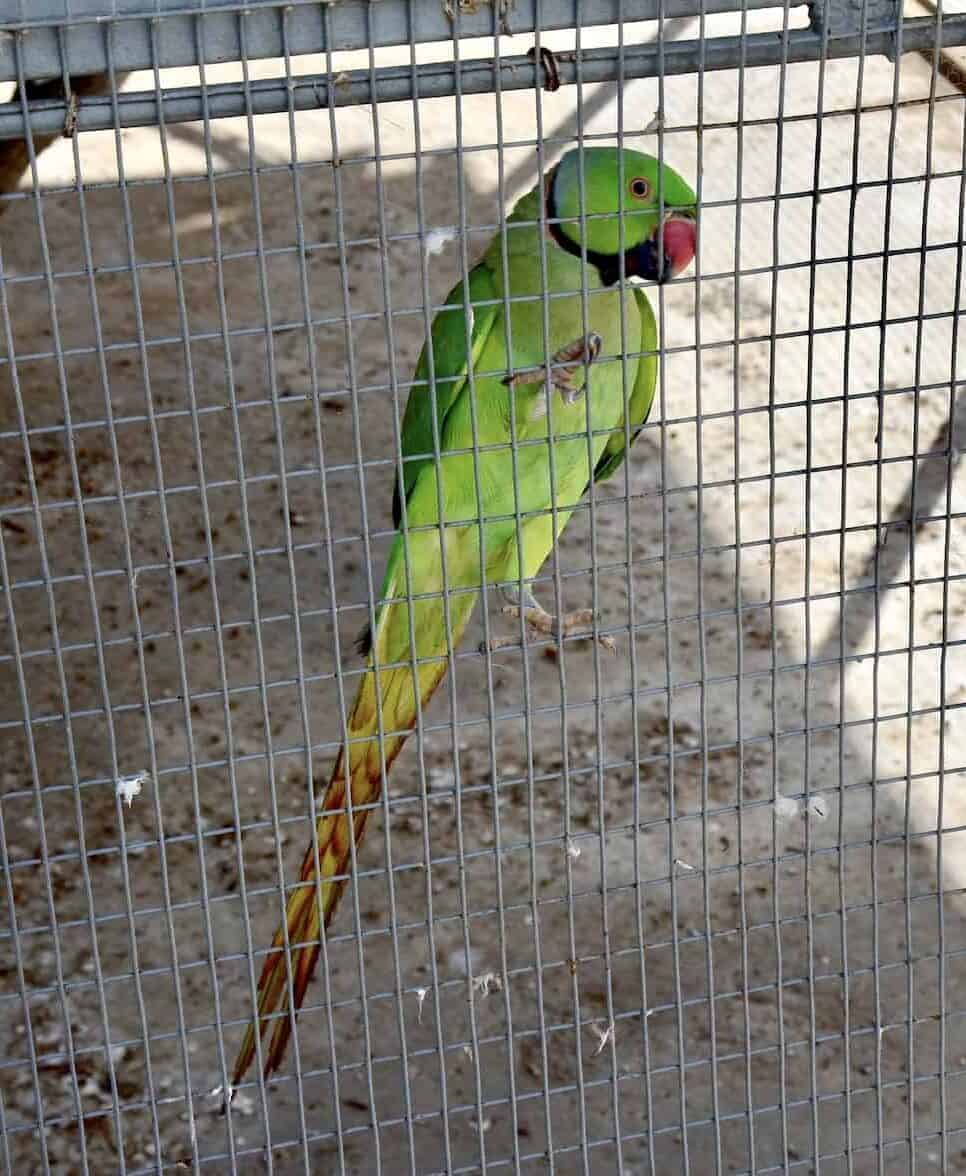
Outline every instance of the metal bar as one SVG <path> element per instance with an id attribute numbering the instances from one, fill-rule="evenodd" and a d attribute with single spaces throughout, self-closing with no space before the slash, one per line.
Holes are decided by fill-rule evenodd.
<path id="1" fill-rule="evenodd" d="M 740 991 L 728 986 L 723 986 L 712 995 L 716 1004 L 723 1004 L 740 995 Z M 781 985 L 789 991 L 805 988 L 809 977 L 802 975 L 784 978 Z M 750 986 L 749 993 L 758 997 L 776 992 L 778 985 L 773 981 Z M 816 1044 L 820 1046 L 842 1038 L 842 1031 L 819 1031 L 815 1035 Z M 549 1036 L 574 1029 L 577 1022 L 559 1022 L 547 1024 L 545 1032 Z M 857 964 L 848 970 L 852 980 L 870 976 L 874 970 L 873 966 Z M 879 968 L 886 976 L 905 968 L 905 960 L 883 962 Z M 723 929 L 712 932 L 712 941 L 724 945 L 735 933 L 734 929 Z M 779 1050 L 777 1044 L 752 1046 L 751 1055 L 756 1058 Z M 0 1065 L 0 1072 L 10 1072 L 26 1068 L 23 1061 L 4 1060 Z M 782 930 L 803 927 L 806 918 L 790 916 L 782 921 Z M 518 981 L 534 970 L 530 966 L 511 969 L 507 977 L 512 981 Z M 935 892 L 912 897 L 914 906 L 923 907 L 936 899 Z M 964 949 L 949 949 L 945 954 L 946 963 L 964 960 Z M 816 980 L 823 983 L 837 979 L 838 972 L 825 969 L 816 973 Z M 870 1027 L 855 1029 L 850 1036 L 859 1042 L 877 1031 Z M 393 1000 L 395 993 L 380 990 L 369 997 L 370 1001 L 385 1002 Z M 570 966 L 567 959 L 556 959 L 544 965 L 548 971 L 561 970 Z M 682 1004 L 687 1009 L 697 1009 L 707 997 L 692 997 L 683 998 Z M 401 1056 L 380 1051 L 372 1060 L 377 1063 L 395 1062 Z M 869 914 L 872 904 L 857 905 L 848 907 L 846 912 L 852 915 Z M 899 1029 L 907 1025 L 907 1021 L 898 1018 L 885 1020 L 885 1030 Z M 364 1063 L 353 1061 L 338 1067 L 341 1074 L 359 1070 Z M 653 1013 L 665 1013 L 673 1011 L 677 1007 L 673 1001 L 654 1006 Z M 652 1076 L 673 1072 L 676 1066 L 666 1064 L 653 1066 Z M 702 1056 L 690 1060 L 686 1065 L 692 1070 L 708 1064 L 708 1057 Z M 170 1040 L 173 1035 L 170 1031 L 154 1033 L 150 1040 L 155 1043 Z M 826 1089 L 818 1095 L 819 1100 L 841 1097 L 845 1090 L 831 1091 Z M 830 921 L 840 914 L 836 911 L 816 913 L 816 921 Z M 797 1038 L 788 1043 L 791 1050 L 802 1049 L 811 1038 Z M 741 1056 L 737 1049 L 722 1052 L 722 1062 L 727 1063 Z M 78 1058 L 90 1057 L 95 1051 L 90 1046 L 80 1046 L 75 1053 Z M 535 1036 L 545 1030 L 527 1029 L 516 1034 L 518 1040 Z M 950 1067 L 947 1077 L 956 1078 L 966 1076 L 966 1068 Z M 934 1072 L 916 1075 L 914 1081 L 918 1084 L 934 1080 L 936 1076 Z M 109 1112 L 104 1107 L 85 1113 L 85 1119 L 102 1117 Z M 618 1013 L 617 1021 L 626 1021 L 638 1015 L 635 1009 Z M 923 954 L 916 957 L 916 962 L 939 961 L 940 957 L 934 954 Z M 771 922 L 752 925 L 750 930 L 759 932 L 772 930 Z M 130 979 L 129 975 L 104 977 L 107 983 L 121 983 Z M 915 1018 L 916 1026 L 924 1026 L 935 1020 L 930 1015 Z M 496 911 L 492 910 L 470 912 L 473 918 L 491 917 Z M 307 1076 L 314 1077 L 332 1072 L 326 1067 L 311 1070 Z M 160 1104 L 182 1101 L 176 1096 L 167 1095 L 157 1099 Z M 463 981 L 449 980 L 442 984 L 443 989 L 455 989 Z M 350 1007 L 352 1002 L 347 1000 L 333 1001 L 333 1009 Z M 487 1035 L 481 1039 L 485 1046 L 500 1040 L 495 1035 Z M 562 899 L 543 899 L 542 905 L 549 906 L 560 905 Z M 413 1056 L 425 1057 L 433 1051 L 424 1048 L 413 1051 Z M 625 1073 L 619 1076 L 621 1081 L 635 1081 L 639 1075 Z M 588 954 L 583 957 L 584 962 L 603 959 L 603 955 Z M 905 898 L 896 898 L 886 902 L 890 907 L 905 903 Z M 324 1006 L 306 1003 L 305 1012 L 316 1011 Z M 624 948 L 615 952 L 615 956 L 625 956 L 635 949 Z M 446 1047 L 448 1053 L 463 1048 L 454 1042 Z M 132 1100 L 121 1104 L 124 1110 L 140 1104 Z M 667 885 L 667 878 L 646 883 L 646 885 Z M 488 1100 L 488 1106 L 507 1102 L 505 1098 Z M 667 947 L 671 942 L 655 940 L 655 948 Z M 189 972 L 200 965 L 193 963 L 182 966 L 184 971 Z M 197 1035 L 204 1032 L 205 1028 L 193 1027 L 188 1033 Z M 907 1079 L 903 1077 L 893 1080 L 896 1087 L 906 1084 Z M 576 899 L 585 898 L 594 892 L 581 891 L 576 894 Z M 859 1087 L 857 1094 L 868 1093 L 873 1087 Z M 287 1076 L 279 1079 L 280 1083 L 293 1082 L 295 1078 Z M 53 1053 L 45 1056 L 43 1060 L 48 1062 L 60 1055 Z M 961 1009 L 947 1015 L 958 1017 L 966 1015 Z M 158 975 L 163 974 L 156 969 L 147 971 L 143 975 Z M 79 984 L 71 987 L 74 992 L 82 991 L 85 985 Z M 125 1046 L 137 1044 L 137 1039 L 118 1043 Z M 368 938 L 386 933 L 369 931 Z M 898 835 L 891 840 L 895 845 L 903 835 Z M 963 891 L 947 891 L 950 896 L 954 893 L 961 895 Z M 93 987 L 94 981 L 86 981 L 86 987 Z M 925 835 L 913 835 L 916 840 Z M 13 1131 L 28 1129 L 21 1126 Z M 222 960 L 233 958 L 225 955 Z M 837 852 L 837 848 L 825 852 Z M 749 863 L 750 867 L 761 863 Z M 351 937 L 342 936 L 343 941 Z M 339 937 L 332 937 L 335 943 Z"/>
<path id="2" fill-rule="evenodd" d="M 145 1176 L 189 1164 L 201 1170 L 432 1172 L 762 1172 L 922 1170 L 957 1158 L 966 891 L 954 857 L 966 820 L 951 773 L 963 773 L 960 608 L 966 577 L 956 556 L 966 401 L 959 356 L 966 150 L 960 143 L 963 93 L 944 93 L 943 47 L 966 42 L 966 13 L 899 22 L 894 0 L 812 0 L 809 11 L 752 0 L 375 0 L 0 0 L 0 63 L 24 82 L 52 61 L 55 81 L 0 107 L 0 135 L 35 164 L 6 210 L 0 285 L 0 458 L 17 461 L 0 509 L 2 590 L 0 759 L 0 940 L 12 962 L 0 1009 L 20 1030 L 1 1059 L 0 1152 L 9 1167 L 113 1169 Z M 509 202 L 576 144 L 577 158 L 613 139 L 679 167 L 698 192 L 701 249 L 686 277 L 644 290 L 658 313 L 660 388 L 653 418 L 617 480 L 590 486 L 549 563 L 525 578 L 488 559 L 493 538 L 563 517 L 556 497 L 525 499 L 537 440 L 508 412 L 514 497 L 479 538 L 481 591 L 447 561 L 461 521 L 401 510 L 407 582 L 375 580 L 392 536 L 383 492 L 408 459 L 401 403 L 453 380 L 444 332 L 430 334 L 448 283 L 468 349 L 483 305 L 500 324 L 467 375 L 469 426 L 445 435 L 481 502 L 499 450 L 481 409 L 495 371 L 550 368 L 548 337 L 570 298 L 586 331 L 599 304 L 586 270 L 571 290 L 548 290 L 554 244 L 532 231 L 534 288 L 473 303 L 469 268 L 485 238 L 510 270 Z M 409 765 L 345 804 L 373 830 L 337 867 L 349 890 L 277 1081 L 249 1076 L 225 1122 L 205 1105 L 252 1010 L 274 920 L 296 891 L 285 844 L 309 839 L 321 866 L 320 789 L 340 748 L 378 752 L 413 718 Z M 436 600 L 451 672 L 432 709 L 401 718 L 376 691 L 377 735 L 360 737 L 345 714 L 367 670 L 345 658 L 347 632 L 403 600 L 410 604 L 408 640 L 379 651 L 378 674 L 434 664 L 414 619 Z M 491 589 L 510 587 L 602 606 L 592 633 L 619 639 L 617 660 L 557 637 L 493 657 Z M 574 30 L 555 62 L 566 91 L 545 97 L 553 70 L 507 50 L 506 32 L 534 32 L 538 61 L 553 28 Z M 150 768 L 153 795 L 122 811 L 115 778 L 133 755 Z M 565 450 L 595 452 L 598 405 L 545 461 L 553 483 Z M 485 648 L 460 648 L 450 620 L 478 592 Z M 37 152 L 75 127 L 113 133 L 62 145 L 42 192 Z M 439 577 L 416 581 L 411 560 L 431 529 L 440 537 Z M 646 350 L 621 314 L 622 394 Z M 443 419 L 435 402 L 430 453 L 443 517 Z M 121 71 L 143 62 L 152 71 L 137 93 L 120 94 Z M 582 176 L 575 237 L 596 229 Z M 168 87 L 167 64 L 190 65 L 197 86 Z M 98 448 L 113 476 L 88 478 L 82 456 Z M 94 62 L 109 98 L 74 84 Z M 900 48 L 914 56 L 899 69 L 871 59 Z M 669 17 L 681 12 L 699 22 L 687 42 Z M 297 935 L 282 931 L 291 991 Z M 63 476 L 48 476 L 46 450 L 64 453 Z M 429 335 L 420 381 L 409 363 Z M 810 824 L 813 804 L 839 818 Z"/>
<path id="3" fill-rule="evenodd" d="M 709 773 L 709 709 L 710 675 L 707 611 L 707 559 L 705 488 L 708 479 L 704 467 L 707 448 L 704 428 L 706 383 L 704 368 L 705 355 L 699 345 L 704 335 L 703 269 L 700 249 L 694 258 L 694 338 L 695 344 L 694 367 L 695 424 L 694 453 L 698 488 L 695 495 L 696 523 L 696 599 L 698 616 L 696 637 L 698 672 L 702 682 L 696 703 L 698 736 L 702 751 L 700 759 L 701 861 L 696 867 L 702 877 L 703 930 L 708 942 L 703 963 L 707 1002 L 711 1118 L 714 1128 L 714 1142 L 703 1150 L 716 1176 L 725 1173 L 721 1138 L 722 1096 L 717 1012 L 713 995 L 716 990 L 714 949 L 710 936 L 715 915 L 711 889 L 711 853 Z M 739 65 L 737 102 L 735 236 L 736 248 L 740 247 L 741 238 L 743 145 L 741 131 L 747 73 L 744 65 L 747 40 L 747 13 L 742 11 L 738 39 Z M 698 37 L 702 50 L 697 77 L 697 107 L 699 127 L 706 108 L 706 49 L 708 44 L 704 10 L 702 10 Z M 695 192 L 699 208 L 705 191 L 706 138 L 699 128 L 696 145 L 696 173 Z M 735 313 L 740 315 L 740 286 L 736 279 L 734 291 Z M 736 666 L 736 692 L 743 690 L 743 670 Z M 684 1032 L 686 1019 L 682 1008 L 678 1013 L 679 1031 Z M 658 127 L 659 157 L 665 136 Z M 682 1070 L 681 1098 L 686 1099 Z M 669 560 L 664 573 L 668 580 L 671 564 Z M 684 1151 L 686 1168 L 689 1152 Z M 663 98 L 658 109 L 664 111 Z"/>
<path id="4" fill-rule="evenodd" d="M 727 70 L 775 65 L 784 55 L 788 63 L 818 61 L 823 53 L 823 37 L 808 28 L 788 32 L 786 46 L 781 32 L 674 42 L 660 50 L 651 44 L 624 48 L 623 65 L 617 48 L 586 49 L 581 55 L 580 70 L 583 84 L 694 73 L 701 62 L 705 71 Z M 410 65 L 347 72 L 253 81 L 249 87 L 252 114 L 284 113 L 290 108 L 304 110 L 413 100 L 415 90 Z M 543 82 L 542 66 L 524 55 L 493 60 L 472 59 L 459 62 L 460 88 L 463 95 L 493 92 L 497 71 L 503 91 L 538 88 Z M 80 101 L 75 110 L 63 101 L 46 100 L 31 106 L 29 121 L 35 134 L 61 133 L 69 116 L 75 131 L 102 130 L 114 127 L 111 98 L 94 98 Z M 933 18 L 916 18 L 902 24 L 903 52 L 919 52 L 941 46 L 966 45 L 966 13 L 944 17 L 939 30 Z M 121 128 L 157 124 L 159 99 L 154 91 L 117 94 L 116 103 Z M 202 100 L 198 86 L 168 89 L 161 97 L 167 124 L 201 120 Z M 448 97 L 456 94 L 456 62 L 425 63 L 419 70 L 419 98 Z M 246 116 L 246 96 L 240 82 L 208 86 L 208 115 L 211 119 Z M 836 59 L 861 56 L 863 38 L 859 34 L 828 38 L 826 57 Z M 0 107 L 0 139 L 24 137 L 25 114 L 9 103 Z M 870 33 L 864 39 L 867 55 L 893 53 L 894 32 Z M 576 54 L 556 54 L 561 85 L 577 83 Z"/>
<path id="5" fill-rule="evenodd" d="M 803 712 L 805 732 L 802 753 L 802 769 L 805 794 L 802 803 L 806 814 L 811 813 L 813 765 L 811 728 L 813 724 L 812 646 L 813 542 L 814 415 L 810 406 L 805 413 L 804 538 L 804 584 L 803 633 L 805 658 Z M 808 1082 L 812 1110 L 809 1131 L 812 1155 L 818 1157 L 822 1151 L 817 1095 L 820 1089 L 818 1077 L 814 907 L 815 903 L 814 822 L 806 816 L 804 823 L 804 865 L 805 949 L 808 975 L 807 992 L 809 1037 Z M 821 178 L 825 125 L 824 118 L 826 89 L 829 79 L 827 43 L 844 22 L 839 15 L 840 0 L 819 0 L 812 8 L 813 25 L 825 41 L 825 49 L 819 63 L 816 98 L 816 125 L 812 165 L 814 186 Z M 815 388 L 817 295 L 820 205 L 813 200 L 809 228 L 809 254 L 808 335 L 805 364 L 806 396 L 811 399 Z M 864 0 L 859 14 L 850 9 L 853 29 L 858 22 L 860 35 L 866 36 L 870 0 Z M 773 654 L 777 654 L 779 646 L 778 629 L 772 635 Z M 867 63 L 864 54 L 859 61 L 860 72 Z M 779 860 L 780 847 L 775 842 L 776 866 Z M 893 15 L 893 27 L 899 14 L 897 8 Z"/>
<path id="6" fill-rule="evenodd" d="M 286 46 L 290 56 L 452 40 L 453 9 L 442 3 L 420 3 L 413 0 L 342 0 L 332 5 L 313 0 L 207 0 L 143 0 L 119 6 L 116 0 L 89 0 L 79 12 L 79 5 L 31 0 L 32 14 L 24 19 L 19 0 L 0 0 L 0 30 L 13 34 L 29 30 L 30 35 L 22 41 L 23 73 L 27 79 L 59 77 L 65 64 L 70 75 L 96 74 L 108 71 L 102 30 L 105 20 L 114 24 L 114 67 L 119 71 L 237 62 L 242 56 L 242 27 L 244 23 L 249 61 L 284 57 Z M 528 35 L 538 28 L 537 0 L 513 0 L 505 4 L 464 6 L 459 13 L 460 38 L 492 37 L 497 32 Z M 698 0 L 589 0 L 580 8 L 583 28 L 643 21 L 697 15 Z M 544 0 L 539 9 L 539 28 L 544 32 L 574 27 L 574 0 Z M 775 0 L 708 0 L 703 9 L 710 14 L 776 7 Z M 15 36 L 0 37 L 0 82 L 17 79 Z M 65 58 L 59 56 L 58 29 L 63 24 Z M 153 59 L 152 40 L 157 44 L 158 57 Z M 494 9 L 499 27 L 494 31 Z"/>
<path id="7" fill-rule="evenodd" d="M 207 966 L 207 960 L 191 959 L 171 967 L 163 965 L 144 968 L 143 977 L 189 973 Z M 808 975 L 791 975 L 749 986 L 750 994 L 808 985 Z M 876 908 L 871 900 L 817 913 L 813 916 L 815 923 L 837 919 L 843 909 L 847 915 L 869 914 Z M 505 852 L 510 856 L 559 845 L 558 836 L 507 844 Z M 572 895 L 540 897 L 538 907 L 550 908 L 597 895 L 597 890 L 577 887 Z M 73 979 L 66 987 L 70 994 L 96 989 L 97 979 Z M 778 929 L 806 927 L 806 915 L 784 914 Z M 489 906 L 470 910 L 465 916 L 478 922 L 499 913 L 499 907 Z M 762 873 L 771 866 L 771 856 L 748 858 L 745 869 Z M 22 938 L 50 935 L 50 924 L 39 924 L 19 929 Z M 427 864 L 435 869 L 458 862 L 457 853 L 434 855 Z M 876 838 L 876 844 L 903 847 L 907 834 L 900 832 Z M 668 886 L 670 875 L 658 875 L 639 883 L 647 891 Z M 738 928 L 726 927 L 711 931 L 711 941 L 718 942 L 739 936 Z M 868 849 L 874 843 L 871 836 L 844 841 L 844 850 Z M 938 896 L 938 891 L 926 891 L 911 897 L 912 905 L 930 906 Z M 875 964 L 857 964 L 849 968 L 849 977 L 870 976 L 877 970 Z M 0 1059 L 0 1072 L 26 1068 L 29 1062 L 24 1059 Z M 130 970 L 102 976 L 104 985 L 119 984 L 132 978 Z M 162 906 L 144 906 L 134 912 L 137 918 L 146 921 L 162 912 Z M 50 995 L 58 991 L 54 985 L 41 983 L 28 988 L 31 996 Z M 751 922 L 749 932 L 774 932 L 775 924 L 770 919 Z M 201 909 L 200 899 L 181 901 L 171 909 L 180 913 Z M 384 866 L 360 870 L 359 879 L 386 878 Z M 107 926 L 126 918 L 126 912 L 98 916 L 97 926 Z M 878 970 L 884 973 L 905 968 L 906 959 L 878 963 Z M 570 956 L 541 963 L 541 969 L 552 970 L 570 966 Z M 489 848 L 473 851 L 465 857 L 470 863 L 493 857 L 493 851 Z M 437 928 L 463 919 L 463 913 L 438 916 L 433 922 Z M 816 858 L 829 858 L 839 854 L 839 845 L 813 849 Z M 536 971 L 532 963 L 509 969 L 509 980 Z M 714 993 L 715 1002 L 726 1001 L 741 992 L 726 986 Z M 351 943 L 357 938 L 353 931 L 330 936 L 330 944 Z M 907 902 L 904 895 L 882 899 L 880 905 L 885 908 L 901 907 Z M 369 941 L 389 936 L 388 929 L 365 929 L 362 936 Z M 703 811 L 679 815 L 682 823 L 698 824 L 704 820 Z M 640 827 L 652 831 L 667 827 L 668 818 L 664 817 L 646 822 Z M 178 1031 L 170 1029 L 151 1033 L 151 1042 L 173 1039 Z M 913 774 L 912 783 L 936 781 L 939 771 Z M 934 832 L 909 833 L 912 843 L 925 846 Z M 709 809 L 709 817 L 716 818 L 736 813 L 736 806 Z M 647 946 L 652 950 L 670 947 L 674 938 L 654 938 Z M 246 959 L 243 952 L 224 952 L 219 955 L 220 963 Z M 77 854 L 49 855 L 51 864 L 75 862 Z M 211 903 L 221 905 L 239 901 L 236 895 L 212 895 Z M 441 981 L 440 990 L 462 988 L 465 982 L 462 978 Z M 906 781 L 906 775 L 877 780 L 879 789 Z M 395 865 L 395 875 L 424 869 L 422 864 Z M 366 999 L 381 1001 L 395 1000 L 394 992 L 381 990 Z M 509 914 L 530 909 L 530 903 L 515 902 L 503 908 Z M 234 826 L 209 830 L 206 836 L 211 840 L 234 831 Z M 98 1046 L 78 1046 L 75 1052 L 77 1057 L 99 1053 Z M 80 920 L 61 920 L 56 926 L 65 931 L 85 924 Z M 611 886 L 608 894 L 624 893 L 637 883 L 624 883 Z M 763 799 L 746 806 L 747 811 L 769 809 L 770 801 Z M 948 949 L 945 954 L 951 959 L 966 958 L 966 948 Z M 263 831 L 270 822 L 244 824 L 242 831 Z M 19 993 L 0 996 L 0 1004 L 16 1004 L 20 999 Z M 411 931 L 423 925 L 421 921 L 399 923 L 399 931 Z M 682 998 L 682 1004 L 696 1006 L 707 1000 L 707 996 Z M 627 760 L 604 764 L 609 772 L 629 767 Z M 90 851 L 89 860 L 102 863 L 109 851 Z M 331 1001 L 333 1010 L 355 1003 L 350 997 Z M 616 949 L 613 955 L 623 957 L 637 952 L 637 946 Z M 831 979 L 841 973 L 827 970 L 816 974 L 818 981 Z M 169 846 L 193 840 L 190 836 L 180 835 L 167 840 Z M 729 867 L 716 866 L 709 871 L 714 878 L 727 874 Z M 187 1027 L 187 1035 L 209 1032 L 210 1026 Z M 700 750 L 676 754 L 676 759 L 700 758 Z M 394 806 L 412 805 L 418 798 L 394 798 Z M 274 888 L 252 889 L 251 897 L 276 893 Z M 576 836 L 576 842 L 586 845 L 594 835 L 591 831 Z M 944 888 L 945 895 L 966 895 L 966 888 Z M 596 765 L 580 769 L 581 779 L 595 775 Z M 966 833 L 966 825 L 949 826 L 947 832 L 958 834 Z M 947 1010 L 947 1016 L 966 1017 L 966 1009 Z M 916 960 L 937 959 L 937 953 L 918 953 Z M 614 832 L 631 832 L 637 825 L 614 826 Z M 868 787 L 867 783 L 848 785 L 846 791 L 854 792 Z M 868 1028 L 849 1031 L 852 1037 L 874 1032 Z M 38 1063 L 62 1052 L 50 1050 L 38 1058 Z M 678 1002 L 670 1000 L 657 1011 L 673 1010 Z M 665 757 L 656 756 L 644 761 L 644 766 L 652 766 Z M 605 958 L 592 952 L 581 956 L 586 961 Z M 326 1007 L 322 1004 L 305 1004 L 305 1012 Z M 115 1043 L 123 1046 L 143 1040 L 135 1037 Z M 254 957 L 264 958 L 271 949 L 263 946 Z M 544 1030 L 519 1030 L 521 1038 Z M 304 823 L 304 818 L 287 818 L 289 824 Z M 823 793 L 828 799 L 838 790 L 830 788 Z M 140 848 L 156 848 L 158 843 L 146 842 Z M 469 794 L 483 793 L 486 788 L 477 786 Z M 16 867 L 25 869 L 37 863 L 23 862 Z M 916 1020 L 935 1021 L 933 1015 L 925 1015 Z M 907 716 L 903 714 L 882 716 L 888 720 Z M 804 856 L 800 850 L 792 855 L 800 862 Z M 352 1064 L 342 1063 L 339 1070 L 352 1069 Z M 701 931 L 694 938 L 709 941 Z M 692 1060 L 688 1066 L 698 1066 L 702 1061 Z M 451 1042 L 445 1049 L 459 1048 Z M 11 935 L 2 935 L 0 939 L 9 940 Z"/>
<path id="8" fill-rule="evenodd" d="M 189 409 L 192 419 L 192 441 L 201 482 L 200 493 L 202 531 L 205 536 L 206 554 L 210 559 L 214 555 L 210 508 L 206 484 L 204 452 L 199 419 L 194 357 L 189 337 L 186 292 L 178 238 L 173 178 L 167 129 L 162 118 L 158 130 L 165 194 L 165 206 L 169 230 L 179 323 L 183 338 L 183 369 Z M 233 820 L 239 820 L 239 812 L 233 738 L 229 716 L 226 664 L 223 634 L 217 631 L 215 643 L 218 674 L 223 691 L 224 731 Z M 225 1050 L 220 999 L 216 996 L 215 1005 L 218 1034 L 217 1052 L 219 1085 L 222 1090 L 230 1089 Z M 243 898 L 245 946 L 251 949 L 251 932 L 244 871 L 240 844 L 238 848 L 239 886 Z M 217 960 L 210 919 L 205 928 L 208 967 L 212 970 L 212 989 L 217 991 Z M 209 898 L 202 837 L 198 837 L 198 862 L 204 898 Z M 237 1151 L 234 1126 L 229 1116 L 226 1122 L 228 1153 L 234 1163 Z M 215 576 L 211 576 L 210 587 L 213 620 L 221 617 Z M 186 1052 L 182 1048 L 182 1062 L 186 1083 L 190 1085 L 190 1066 Z M 160 93 L 162 86 L 160 72 L 155 63 L 152 73 L 156 93 Z M 136 583 L 132 581 L 133 613 L 139 622 Z M 164 852 L 159 857 L 162 875 L 167 881 L 169 868 Z M 177 937 L 172 930 L 169 934 L 172 957 L 177 958 Z M 200 829 L 200 810 L 196 810 L 196 834 Z M 180 1017 L 183 996 L 177 993 Z M 152 37 L 152 50 L 156 58 L 156 39 Z M 109 386 L 105 388 L 105 399 L 110 400 Z M 162 828 L 162 816 L 158 813 L 158 825 Z M 139 648 L 139 655 L 143 660 L 144 648 Z M 121 143 L 117 143 L 120 160 Z"/>
<path id="9" fill-rule="evenodd" d="M 911 477 L 905 493 L 895 504 L 887 517 L 874 524 L 874 541 L 856 580 L 870 586 L 857 596 L 845 589 L 849 598 L 847 637 L 840 647 L 839 622 L 832 626 L 814 655 L 819 662 L 852 656 L 866 645 L 882 595 L 896 583 L 909 557 L 915 531 L 925 518 L 940 520 L 949 518 L 942 509 L 966 450 L 966 384 L 960 384 L 951 402 L 949 418 L 941 425 L 928 448 L 916 453 Z M 887 542 L 893 531 L 907 532 L 909 543 Z M 928 453 L 940 460 L 924 460 Z M 923 583 L 918 576 L 915 583 Z"/>

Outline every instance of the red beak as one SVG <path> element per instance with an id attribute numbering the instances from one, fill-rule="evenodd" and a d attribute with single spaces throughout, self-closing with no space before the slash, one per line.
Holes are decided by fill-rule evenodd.
<path id="1" fill-rule="evenodd" d="M 659 233 L 663 246 L 665 261 L 673 276 L 677 276 L 684 271 L 694 258 L 696 250 L 696 225 L 694 219 L 672 215 L 663 223 L 663 231 Z"/>

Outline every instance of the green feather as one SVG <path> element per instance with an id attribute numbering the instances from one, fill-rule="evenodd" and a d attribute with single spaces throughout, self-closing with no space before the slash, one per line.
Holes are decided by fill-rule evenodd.
<path id="1" fill-rule="evenodd" d="M 630 442 L 634 441 L 646 422 L 653 405 L 658 363 L 657 351 L 658 341 L 656 323 L 653 311 L 643 291 L 635 287 L 634 295 L 641 322 L 641 338 L 638 350 L 642 353 L 638 364 L 637 375 L 628 403 L 628 418 Z M 596 483 L 606 481 L 621 465 L 626 455 L 626 435 L 623 427 L 611 436 L 595 468 L 593 479 Z"/>
<path id="2" fill-rule="evenodd" d="M 437 450 L 433 426 L 433 402 L 434 398 L 438 436 L 442 436 L 447 415 L 467 384 L 467 334 L 471 341 L 471 359 L 475 366 L 496 317 L 498 295 L 491 270 L 482 262 L 470 272 L 468 282 L 468 301 L 471 318 L 470 331 L 466 329 L 467 297 L 462 280 L 455 285 L 432 324 L 431 341 L 435 390 L 429 386 L 430 363 L 429 346 L 424 346 L 418 362 L 402 425 L 401 446 L 403 461 L 403 483 L 407 500 L 422 468 L 432 460 Z M 398 529 L 401 525 L 401 501 L 400 484 L 397 476 L 393 505 L 393 524 Z"/>
<path id="3" fill-rule="evenodd" d="M 485 263 L 480 263 L 469 274 L 466 290 L 462 279 L 454 286 L 432 324 L 431 342 L 424 345 L 418 361 L 402 424 L 400 445 L 403 462 L 402 480 L 397 473 L 392 506 L 393 525 L 398 529 L 402 526 L 402 496 L 408 504 L 421 470 L 434 462 L 449 412 L 468 384 L 467 339 L 469 334 L 472 364 L 476 365 L 479 355 L 489 336 L 499 308 L 493 274 Z M 390 554 L 383 593 L 396 576 L 403 549 L 398 541 Z M 354 646 L 361 655 L 368 656 L 372 647 L 371 630 L 368 622 L 355 639 Z M 430 385 L 430 347 L 432 351 L 433 388 Z M 411 517 L 407 508 L 407 521 L 416 524 L 425 520 Z M 467 332 L 466 310 L 470 311 L 470 328 Z M 382 604 L 376 610 L 377 621 L 382 612 Z M 436 418 L 434 435 L 434 400 Z"/>

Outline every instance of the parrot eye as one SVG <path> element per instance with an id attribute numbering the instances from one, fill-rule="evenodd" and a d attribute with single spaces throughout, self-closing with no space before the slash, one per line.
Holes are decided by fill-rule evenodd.
<path id="1" fill-rule="evenodd" d="M 631 194 L 636 198 L 641 199 L 646 199 L 650 194 L 650 185 L 646 178 L 640 177 L 636 177 L 631 180 L 629 185 Z"/>

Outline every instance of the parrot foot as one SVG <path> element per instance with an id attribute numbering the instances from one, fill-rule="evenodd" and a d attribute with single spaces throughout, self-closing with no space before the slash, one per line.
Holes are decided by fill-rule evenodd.
<path id="1" fill-rule="evenodd" d="M 576 610 L 558 617 L 548 613 L 531 597 L 523 604 L 509 604 L 504 606 L 502 610 L 504 614 L 515 618 L 522 618 L 529 627 L 541 635 L 562 637 L 577 634 L 593 636 L 587 629 L 594 621 L 594 611 L 590 609 Z M 519 644 L 515 639 L 497 637 L 490 640 L 488 648 L 490 652 Z M 604 649 L 616 654 L 617 648 L 613 638 L 605 634 L 597 634 L 596 639 Z"/>
<path id="2" fill-rule="evenodd" d="M 585 365 L 591 365 L 598 357 L 602 347 L 602 338 L 597 332 L 590 332 L 584 337 L 576 340 L 559 349 L 551 358 L 551 384 L 560 392 L 565 404 L 573 405 L 585 389 L 574 385 L 575 378 Z M 511 387 L 544 382 L 545 372 L 541 369 L 508 376 L 502 382 Z"/>

